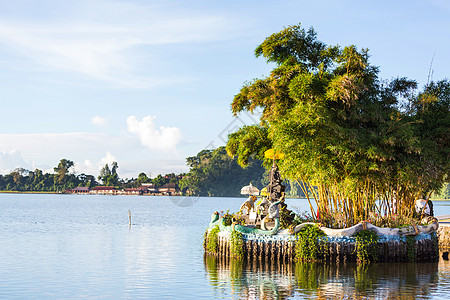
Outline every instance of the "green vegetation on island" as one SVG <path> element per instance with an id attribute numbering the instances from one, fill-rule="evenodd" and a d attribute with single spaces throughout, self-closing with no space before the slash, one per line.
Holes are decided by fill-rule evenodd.
<path id="1" fill-rule="evenodd" d="M 275 66 L 268 77 L 247 82 L 233 99 L 232 108 L 234 114 L 262 109 L 263 113 L 259 125 L 247 126 L 230 135 L 226 150 L 232 156 L 236 156 L 239 163 L 244 167 L 252 159 L 264 159 L 263 154 L 266 150 L 272 148 L 286 156 L 277 162 L 283 176 L 300 183 L 304 189 L 309 188 L 319 209 L 312 214 L 330 225 L 342 219 L 347 227 L 368 219 L 372 213 L 387 212 L 387 219 L 396 215 L 412 216 L 416 199 L 441 191 L 449 183 L 450 158 L 450 81 L 429 82 L 420 90 L 416 82 L 403 77 L 387 80 L 378 77 L 379 69 L 369 63 L 368 49 L 359 49 L 353 45 L 345 47 L 327 45 L 317 39 L 314 29 L 305 30 L 298 24 L 273 34 L 255 49 L 255 54 Z"/>

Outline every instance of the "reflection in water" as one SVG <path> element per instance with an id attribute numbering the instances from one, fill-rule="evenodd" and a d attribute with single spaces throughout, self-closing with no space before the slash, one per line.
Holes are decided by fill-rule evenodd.
<path id="1" fill-rule="evenodd" d="M 358 265 L 354 264 L 334 264 L 330 265 L 312 264 L 298 264 L 296 268 L 297 286 L 300 294 L 309 295 L 314 294 L 320 299 L 364 299 L 368 298 L 387 299 L 414 299 L 417 295 L 424 296 L 430 295 L 430 289 L 437 284 L 438 278 L 437 273 L 439 264 L 435 263 L 420 264 L 414 263 L 385 263 L 381 264 Z M 309 277 L 315 278 L 316 286 L 310 284 L 306 286 L 305 282 L 311 282 Z"/>
<path id="2" fill-rule="evenodd" d="M 435 297 L 445 297 L 449 285 L 448 280 L 450 267 L 441 260 L 440 264 L 436 263 L 386 263 L 363 265 L 348 263 L 329 264 L 315 263 L 281 264 L 269 261 L 265 262 L 240 260 L 205 255 L 204 262 L 209 278 L 210 285 L 215 291 L 216 296 L 231 296 L 238 299 L 278 299 L 301 298 L 332 299 L 424 299 L 429 299 Z"/>
<path id="3" fill-rule="evenodd" d="M 241 299 L 284 299 L 293 294 L 293 288 L 295 284 L 294 271 L 294 266 L 290 264 L 279 265 L 272 262 L 268 262 L 250 261 L 250 262 L 222 257 L 217 257 L 205 255 L 204 260 L 206 269 L 209 275 L 210 285 L 217 291 L 216 295 L 231 295 L 236 298 Z"/>

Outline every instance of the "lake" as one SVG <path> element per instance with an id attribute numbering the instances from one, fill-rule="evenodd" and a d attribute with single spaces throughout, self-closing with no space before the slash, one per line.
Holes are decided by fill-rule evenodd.
<path id="1" fill-rule="evenodd" d="M 205 230 L 214 211 L 237 211 L 244 198 L 198 198 L 139 196 L 97 196 L 38 194 L 0 194 L 0 299 L 209 299 L 213 298 L 236 299 L 308 299 L 312 298 L 331 299 L 396 299 L 446 299 L 450 290 L 450 262 L 441 260 L 437 263 L 372 264 L 363 266 L 352 264 L 320 264 L 314 263 L 291 265 L 262 264 L 248 263 L 204 257 L 202 245 Z M 450 201 L 434 201 L 435 215 L 450 214 Z M 301 211 L 308 210 L 307 202 L 302 199 L 287 199 L 289 207 L 296 206 Z M 128 226 L 130 210 L 132 225 Z"/>

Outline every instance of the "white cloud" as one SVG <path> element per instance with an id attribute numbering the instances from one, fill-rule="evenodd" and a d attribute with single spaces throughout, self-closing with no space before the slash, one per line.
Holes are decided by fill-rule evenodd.
<path id="1" fill-rule="evenodd" d="M 90 160 L 87 159 L 82 162 L 74 162 L 74 167 L 73 167 L 75 174 L 81 174 L 81 173 L 93 175 L 95 176 L 98 172 L 98 167 L 93 164 Z"/>
<path id="2" fill-rule="evenodd" d="M 126 161 L 120 160 L 114 155 L 107 151 L 106 153 L 99 161 L 95 163 L 87 159 L 82 162 L 74 162 L 74 171 L 77 175 L 83 173 L 93 175 L 96 177 L 99 175 L 101 169 L 107 164 L 111 167 L 112 162 L 114 161 L 118 162 L 118 173 L 121 178 L 135 178 L 142 172 L 149 174 L 153 177 L 157 176 L 158 174 L 179 173 L 188 172 L 188 168 L 183 159 L 146 159 L 128 160 Z"/>
<path id="3" fill-rule="evenodd" d="M 46 172 L 53 173 L 53 169 L 63 157 L 74 162 L 73 172 L 77 174 L 83 173 L 98 176 L 101 168 L 106 164 L 110 164 L 114 161 L 118 162 L 119 168 L 118 173 L 121 178 L 137 177 L 140 172 L 149 172 L 153 174 L 179 173 L 187 171 L 184 157 L 170 151 L 163 151 L 151 150 L 146 146 L 141 145 L 138 138 L 129 134 L 113 135 L 94 133 L 79 132 L 74 133 L 20 134 L 0 134 L 0 174 L 7 174 L 16 168 L 20 167 L 31 170 L 38 168 Z M 176 139 L 169 143 L 172 135 L 167 133 L 179 132 L 177 128 L 170 130 L 155 129 L 153 124 L 154 130 L 161 143 L 169 147 L 175 145 L 179 139 L 175 134 Z M 144 120 L 140 122 L 135 119 L 137 123 L 143 123 L 143 133 L 146 129 Z"/>
<path id="4" fill-rule="evenodd" d="M 176 173 L 177 174 L 187 172 L 189 171 L 189 168 L 187 167 L 184 159 L 156 159 L 142 159 L 122 161 L 118 163 L 119 166 L 118 173 L 121 178 L 136 178 L 139 173 L 143 172 L 149 175 L 153 178 L 160 174 Z"/>
<path id="5" fill-rule="evenodd" d="M 147 116 L 142 119 L 142 121 L 139 121 L 136 116 L 131 116 L 127 118 L 127 123 L 128 131 L 137 135 L 141 141 L 142 145 L 146 146 L 152 149 L 161 150 L 174 150 L 177 145 L 181 140 L 182 135 L 180 129 L 176 127 L 167 127 L 161 126 L 157 128 L 153 121 L 156 118 L 153 116 Z"/>
<path id="6" fill-rule="evenodd" d="M 43 169 L 51 168 L 57 165 L 60 159 L 65 158 L 74 161 L 83 161 L 88 158 L 98 162 L 107 151 L 120 151 L 124 153 L 130 152 L 134 146 L 138 145 L 134 138 L 124 135 L 119 136 L 100 133 L 73 132 L 71 133 L 56 133 L 34 134 L 0 134 L 0 151 L 6 152 L 10 152 L 14 150 L 20 150 L 24 161 L 34 161 L 36 167 Z M 29 163 L 21 166 L 28 168 Z"/>
<path id="7" fill-rule="evenodd" d="M 101 126 L 106 125 L 107 121 L 107 119 L 99 116 L 95 116 L 91 118 L 91 122 L 92 124 Z"/>
<path id="8" fill-rule="evenodd" d="M 150 75 L 144 76 L 135 71 L 142 65 L 142 58 L 154 65 L 159 64 L 157 54 L 153 52 L 152 46 L 178 43 L 199 42 L 227 39 L 233 23 L 218 15 L 207 14 L 201 11 L 182 14 L 172 11 L 170 6 L 149 7 L 148 5 L 126 4 L 110 1 L 80 1 L 77 10 L 73 11 L 75 15 L 42 21 L 0 21 L 0 44 L 7 45 L 13 49 L 14 53 L 27 57 L 41 66 L 55 70 L 71 71 L 89 77 L 123 86 L 139 87 L 144 88 L 167 82 L 157 71 Z M 145 47 L 145 54 L 139 53 Z"/>
<path id="9" fill-rule="evenodd" d="M 107 164 L 111 164 L 110 165 L 115 161 L 117 162 L 117 158 L 109 152 L 106 153 L 106 154 L 100 161 L 97 165 L 99 169 L 103 167 Z"/>
<path id="10" fill-rule="evenodd" d="M 6 174 L 11 172 L 12 171 L 17 168 L 21 168 L 30 169 L 33 167 L 31 164 L 25 162 L 20 151 L 14 150 L 13 150 L 6 152 L 0 151 L 0 173 Z"/>
<path id="11" fill-rule="evenodd" d="M 82 173 L 89 174 L 96 176 L 99 174 L 101 169 L 108 163 L 111 167 L 112 162 L 116 161 L 117 163 L 118 159 L 116 157 L 109 152 L 106 152 L 105 156 L 101 158 L 98 162 L 94 163 L 91 160 L 87 159 L 82 162 L 74 162 L 74 171 L 77 175 L 78 174 Z"/>

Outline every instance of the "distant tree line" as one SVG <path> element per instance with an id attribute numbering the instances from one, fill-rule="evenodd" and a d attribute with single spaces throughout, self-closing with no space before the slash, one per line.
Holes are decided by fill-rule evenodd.
<path id="1" fill-rule="evenodd" d="M 159 175 L 152 179 L 147 176 L 144 172 L 140 173 L 137 178 L 125 179 L 120 178 L 117 171 L 119 167 L 116 161 L 109 165 L 107 164 L 101 169 L 98 177 L 84 173 L 76 174 L 69 170 L 75 165 L 73 161 L 66 159 L 61 159 L 57 166 L 53 168 L 54 173 L 45 173 L 39 169 L 32 171 L 22 168 L 17 168 L 9 174 L 4 175 L 0 175 L 0 191 L 37 192 L 59 192 L 78 187 L 88 187 L 90 188 L 101 185 L 108 186 L 114 186 L 118 188 L 128 188 L 139 187 L 143 183 L 152 183 L 157 187 L 161 187 L 166 184 L 173 182 L 177 184 L 184 174 L 176 175 L 173 173 L 164 175 Z"/>
<path id="2" fill-rule="evenodd" d="M 243 168 L 237 163 L 237 158 L 231 158 L 223 147 L 213 150 L 203 150 L 195 156 L 186 158 L 187 165 L 191 168 L 188 173 L 178 174 L 172 173 L 164 175 L 160 174 L 152 178 L 142 171 L 136 178 L 126 179 L 120 178 L 118 172 L 119 167 L 117 162 L 107 164 L 101 169 L 98 177 L 84 173 L 78 174 L 71 172 L 74 162 L 67 159 L 61 159 L 57 166 L 53 168 L 54 173 L 45 173 L 39 169 L 32 171 L 22 168 L 18 168 L 6 175 L 0 175 L 0 191 L 37 192 L 60 192 L 78 187 L 113 186 L 120 188 L 137 188 L 143 183 L 153 183 L 156 188 L 161 187 L 169 183 L 175 183 L 184 194 L 200 196 L 221 196 L 225 197 L 240 196 L 240 188 L 251 183 L 260 189 L 268 184 L 268 171 L 262 166 L 262 161 L 255 159 L 251 159 L 247 167 Z M 298 197 L 304 196 L 295 182 L 285 181 L 287 195 Z"/>

